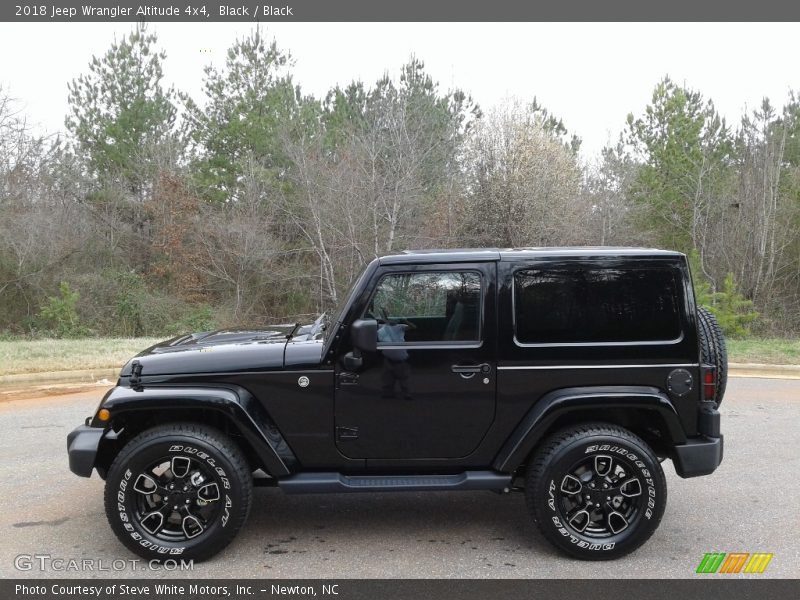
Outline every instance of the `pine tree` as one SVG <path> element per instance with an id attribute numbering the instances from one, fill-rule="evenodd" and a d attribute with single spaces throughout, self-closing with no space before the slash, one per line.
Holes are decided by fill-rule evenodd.
<path id="1" fill-rule="evenodd" d="M 155 49 L 157 39 L 155 34 L 148 34 L 144 25 L 138 27 L 120 42 L 114 42 L 103 57 L 93 57 L 88 72 L 69 83 L 69 101 L 70 112 L 66 120 L 67 129 L 73 136 L 79 151 L 86 158 L 90 172 L 104 184 L 119 183 L 141 201 L 152 181 L 163 154 L 164 145 L 174 146 L 168 151 L 180 153 L 180 144 L 173 145 L 173 132 L 176 118 L 175 91 L 162 86 L 164 53 Z"/>

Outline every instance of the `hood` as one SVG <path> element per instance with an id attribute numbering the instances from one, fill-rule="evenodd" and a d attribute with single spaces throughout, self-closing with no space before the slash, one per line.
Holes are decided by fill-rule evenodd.
<path id="1" fill-rule="evenodd" d="M 141 352 L 125 365 L 120 374 L 121 378 L 130 376 L 133 362 L 137 361 L 141 364 L 143 377 L 171 374 L 226 373 L 283 369 L 285 362 L 285 350 L 289 335 L 295 330 L 295 325 L 279 325 L 260 329 L 232 329 L 188 334 L 161 342 Z M 308 335 L 296 331 L 291 343 L 293 347 L 300 344 L 319 349 L 302 353 L 315 359 L 318 365 L 322 344 L 320 340 L 310 340 Z"/>
<path id="2" fill-rule="evenodd" d="M 284 343 L 295 327 L 292 325 L 279 325 L 262 329 L 230 329 L 207 332 L 192 333 L 161 342 L 149 348 L 137 356 L 144 356 L 150 354 L 158 354 L 170 352 L 178 352 L 226 344 L 271 343 L 279 342 Z"/>

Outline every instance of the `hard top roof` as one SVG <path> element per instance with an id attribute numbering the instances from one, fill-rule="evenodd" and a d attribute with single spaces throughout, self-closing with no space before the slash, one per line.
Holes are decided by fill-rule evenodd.
<path id="1" fill-rule="evenodd" d="M 680 257 L 684 255 L 675 251 L 635 247 L 584 246 L 580 247 L 546 247 L 435 249 L 407 250 L 394 254 L 387 255 L 380 258 L 380 264 L 443 263 L 512 260 L 520 260 L 551 257 L 578 258 L 639 257 L 663 258 L 668 257 Z"/>

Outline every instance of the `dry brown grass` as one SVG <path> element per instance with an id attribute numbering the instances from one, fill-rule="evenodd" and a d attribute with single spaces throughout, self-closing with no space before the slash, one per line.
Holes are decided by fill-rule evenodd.
<path id="1" fill-rule="evenodd" d="M 85 339 L 70 339 L 4 340 L 0 341 L 0 375 L 70 370 L 120 367 L 135 354 L 159 341 L 155 338 L 89 338 Z"/>

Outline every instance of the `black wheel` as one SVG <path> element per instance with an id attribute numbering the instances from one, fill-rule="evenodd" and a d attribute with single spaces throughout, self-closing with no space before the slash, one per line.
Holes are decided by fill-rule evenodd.
<path id="1" fill-rule="evenodd" d="M 241 450 L 226 436 L 218 430 L 200 424 L 167 424 L 146 431 L 131 439 L 115 458 L 109 470 L 105 488 L 105 507 L 108 520 L 117 537 L 130 549 L 146 559 L 178 558 L 204 560 L 222 550 L 234 537 L 247 518 L 251 504 L 252 488 L 251 472 Z"/>
<path id="2" fill-rule="evenodd" d="M 704 308 L 698 308 L 697 312 L 698 328 L 702 363 L 713 365 L 716 369 L 716 389 L 714 399 L 716 406 L 720 404 L 724 395 L 727 382 L 728 362 L 725 338 L 716 318 L 710 311 Z"/>
<path id="3" fill-rule="evenodd" d="M 528 509 L 545 537 L 558 548 L 579 559 L 604 560 L 617 558 L 635 550 L 649 538 L 658 526 L 664 511 L 667 495 L 665 478 L 658 459 L 645 442 L 631 432 L 614 425 L 596 423 L 569 428 L 553 435 L 539 448 L 528 468 L 525 490 Z"/>

